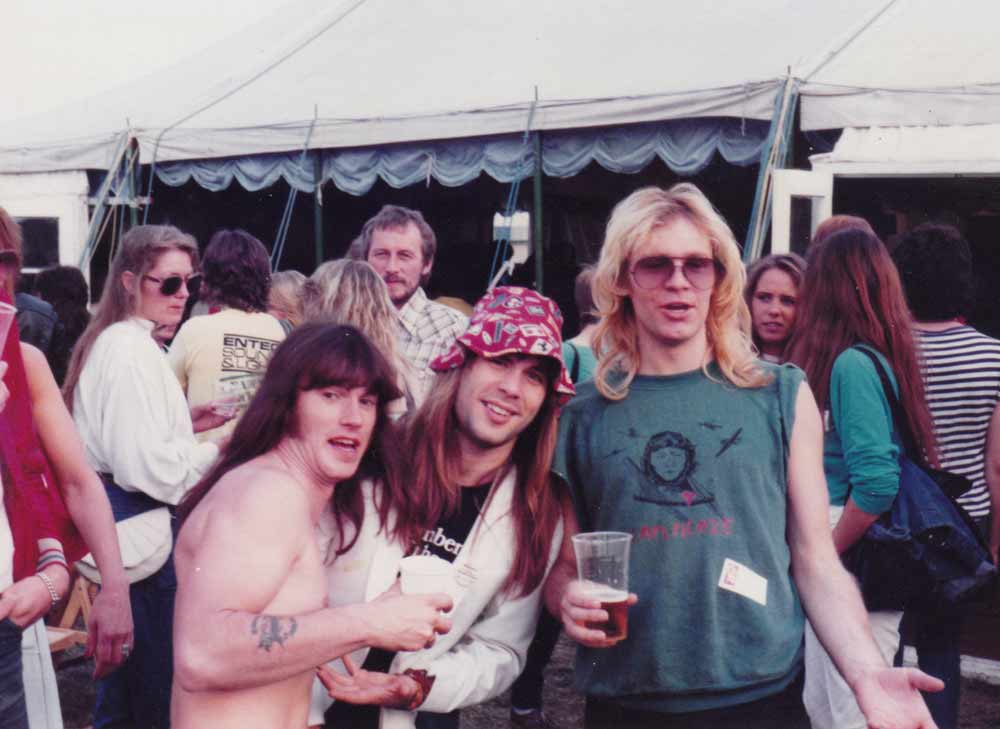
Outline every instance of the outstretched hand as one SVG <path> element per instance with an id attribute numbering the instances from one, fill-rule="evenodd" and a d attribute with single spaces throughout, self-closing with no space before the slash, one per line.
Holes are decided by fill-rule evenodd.
<path id="1" fill-rule="evenodd" d="M 190 411 L 194 433 L 199 433 L 219 427 L 236 417 L 236 412 L 234 411 L 230 414 L 219 414 L 214 408 L 216 403 L 212 402 L 208 402 L 203 404 L 191 407 Z"/>
<path id="2" fill-rule="evenodd" d="M 592 629 L 586 625 L 606 622 L 609 618 L 608 612 L 601 608 L 601 600 L 586 591 L 585 583 L 579 580 L 573 580 L 568 583 L 560 604 L 562 622 L 567 635 L 579 644 L 593 648 L 603 648 L 612 647 L 624 638 L 609 638 L 604 631 Z M 638 598 L 634 593 L 630 593 L 626 604 L 630 607 L 638 602 Z"/>
<path id="3" fill-rule="evenodd" d="M 338 701 L 362 705 L 377 705 L 392 708 L 408 709 L 421 689 L 416 681 L 408 676 L 400 674 L 389 674 L 358 669 L 350 656 L 346 655 L 341 658 L 349 674 L 345 676 L 322 665 L 316 670 L 320 680 L 327 689 L 330 697 Z"/>
<path id="4" fill-rule="evenodd" d="M 938 729 L 919 691 L 937 692 L 944 688 L 944 682 L 917 669 L 881 667 L 867 672 L 854 685 L 855 697 L 868 722 L 869 729 Z"/>

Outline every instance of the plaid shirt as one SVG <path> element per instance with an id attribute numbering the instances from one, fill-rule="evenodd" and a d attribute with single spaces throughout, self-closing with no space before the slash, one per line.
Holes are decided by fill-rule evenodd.
<path id="1" fill-rule="evenodd" d="M 457 336 L 464 332 L 468 325 L 468 318 L 460 312 L 447 306 L 430 301 L 420 286 L 399 311 L 400 328 L 399 339 L 401 356 L 411 365 L 422 391 L 413 395 L 417 402 L 421 402 L 429 387 L 435 373 L 427 367 L 434 358 L 444 353 L 450 348 Z"/>

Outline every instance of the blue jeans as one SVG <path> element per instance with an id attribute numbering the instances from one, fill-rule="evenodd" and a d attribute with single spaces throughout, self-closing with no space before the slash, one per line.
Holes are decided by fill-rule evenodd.
<path id="1" fill-rule="evenodd" d="M 961 684 L 960 659 L 960 640 L 967 609 L 959 607 L 947 612 L 938 613 L 905 611 L 900 627 L 901 641 L 894 663 L 898 666 L 902 665 L 904 645 L 913 645 L 917 653 L 919 669 L 945 682 L 945 688 L 940 692 L 922 694 L 934 721 L 940 729 L 957 729 Z M 990 516 L 973 518 L 973 520 L 982 537 L 987 540 L 990 529 Z"/>
<path id="2" fill-rule="evenodd" d="M 28 721 L 23 680 L 22 652 L 22 630 L 7 618 L 0 622 L 0 727 L 7 729 L 28 729 Z"/>
<path id="3" fill-rule="evenodd" d="M 923 692 L 923 697 L 933 718 L 939 729 L 957 729 L 961 682 L 960 663 L 960 637 L 965 615 L 958 611 L 951 614 L 905 611 L 900 628 L 901 636 L 900 647 L 896 657 L 895 665 L 902 665 L 902 655 L 904 644 L 914 645 L 918 656 L 918 665 L 921 670 L 944 681 L 945 687 L 941 692 L 933 693 Z"/>
<path id="4" fill-rule="evenodd" d="M 177 584 L 172 553 L 164 566 L 151 576 L 129 586 L 134 630 L 134 644 L 129 658 L 118 670 L 97 682 L 93 729 L 167 729 L 170 724 L 170 702 L 173 670 L 172 637 L 173 614 Z M 102 474 L 116 522 L 164 505 L 147 496 L 124 491 L 112 483 Z"/>
<path id="5" fill-rule="evenodd" d="M 547 609 L 543 609 L 538 622 L 535 636 L 528 650 L 526 662 L 523 672 L 514 682 L 511 692 L 511 707 L 523 710 L 535 709 L 541 710 L 543 703 L 544 670 L 550 660 L 558 640 L 562 625 L 560 621 L 551 615 Z"/>

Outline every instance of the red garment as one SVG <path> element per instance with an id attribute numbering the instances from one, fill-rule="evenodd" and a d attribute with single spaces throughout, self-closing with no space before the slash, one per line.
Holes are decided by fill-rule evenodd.
<path id="1" fill-rule="evenodd" d="M 58 488 L 57 481 L 38 437 L 33 418 L 30 394 L 22 356 L 16 320 L 11 325 L 1 358 L 9 365 L 3 381 L 10 391 L 10 396 L 0 416 L 0 456 L 3 462 L 3 499 L 15 547 L 13 579 L 18 580 L 36 573 L 40 556 L 39 539 L 58 539 L 69 562 L 76 561 L 88 551 L 78 531 L 70 518 Z M 7 294 L 0 294 L 0 301 L 11 303 Z"/>

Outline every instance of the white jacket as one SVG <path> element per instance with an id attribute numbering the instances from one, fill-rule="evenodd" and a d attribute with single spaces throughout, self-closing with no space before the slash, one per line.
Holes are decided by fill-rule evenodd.
<path id="1" fill-rule="evenodd" d="M 468 585 L 450 614 L 453 624 L 450 632 L 439 637 L 430 649 L 398 653 L 389 671 L 397 673 L 410 668 L 425 669 L 437 679 L 419 710 L 442 713 L 488 701 L 506 691 L 523 669 L 527 650 L 534 636 L 541 605 L 541 584 L 527 596 L 515 598 L 500 590 L 514 563 L 514 531 L 511 510 L 516 475 L 512 471 L 499 485 L 476 522 L 454 562 L 455 570 L 467 578 Z M 355 545 L 327 568 L 330 607 L 373 600 L 396 581 L 399 561 L 404 555 L 404 546 L 380 533 L 373 499 L 374 484 L 366 482 L 363 487 L 365 513 Z M 412 729 L 417 712 L 385 709 L 381 710 L 381 729 Z M 314 683 L 309 725 L 322 724 L 322 715 L 332 702 L 319 680 Z M 562 540 L 563 527 L 561 518 L 555 529 L 546 567 L 546 576 L 556 560 Z M 325 513 L 319 525 L 324 548 L 335 531 L 331 514 Z M 368 648 L 351 653 L 356 665 L 363 665 Z M 339 659 L 328 664 L 332 669 L 347 673 Z"/>

